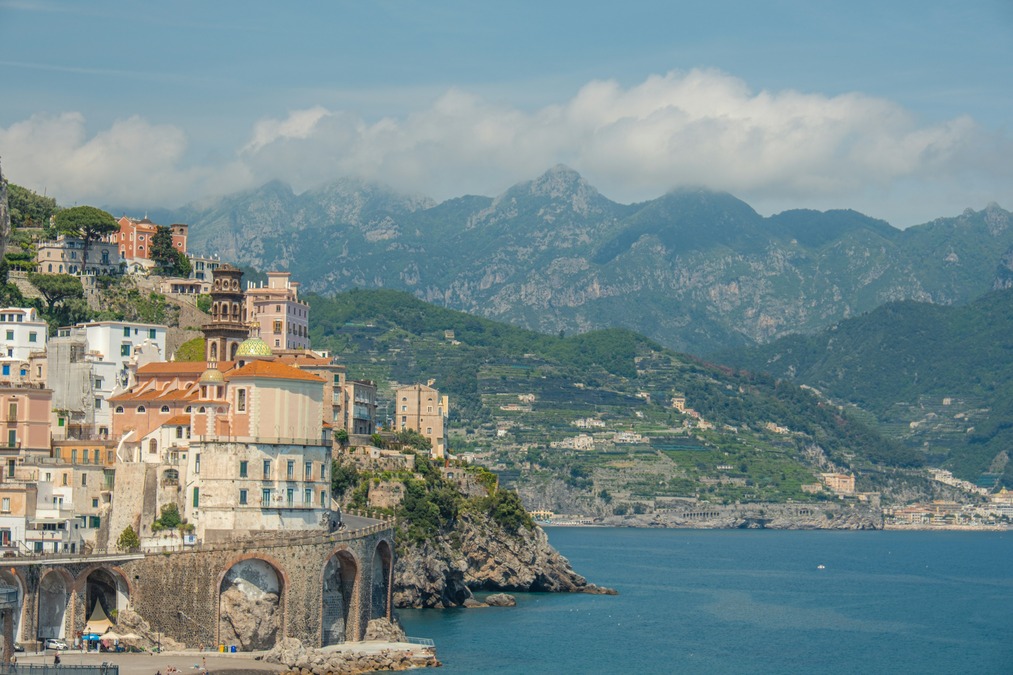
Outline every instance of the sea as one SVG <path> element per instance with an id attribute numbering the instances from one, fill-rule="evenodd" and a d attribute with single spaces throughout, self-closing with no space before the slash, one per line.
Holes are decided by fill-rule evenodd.
<path id="1" fill-rule="evenodd" d="M 435 639 L 441 675 L 472 673 L 787 673 L 851 674 L 860 673 L 1013 673 L 1013 532 L 703 530 L 547 527 L 550 541 L 588 581 L 617 589 L 617 596 L 574 594 L 516 594 L 517 607 L 398 611 L 409 635 Z"/>

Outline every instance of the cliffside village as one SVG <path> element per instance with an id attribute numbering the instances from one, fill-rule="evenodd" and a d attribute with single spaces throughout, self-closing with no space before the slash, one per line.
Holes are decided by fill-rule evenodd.
<path id="1" fill-rule="evenodd" d="M 201 327 L 205 340 L 205 361 L 179 362 L 167 350 L 167 326 L 121 321 L 101 321 L 61 327 L 53 338 L 34 308 L 0 308 L 0 409 L 6 433 L 0 440 L 0 552 L 3 556 L 112 550 L 128 525 L 140 536 L 142 549 L 210 542 L 265 530 L 317 529 L 337 526 L 330 493 L 331 461 L 346 434 L 366 447 L 377 428 L 377 388 L 374 382 L 347 379 L 345 368 L 327 353 L 310 349 L 308 304 L 298 298 L 299 285 L 285 272 L 268 272 L 266 283 L 244 287 L 242 271 L 213 257 L 190 256 L 192 278 L 164 280 L 162 292 L 178 296 L 211 295 L 210 321 Z M 152 267 L 150 243 L 158 226 L 147 219 L 123 218 L 117 231 L 89 248 L 86 267 L 80 257 L 82 241 L 66 235 L 38 247 L 37 270 L 42 273 L 86 275 L 148 272 Z M 387 430 L 413 429 L 430 439 L 434 458 L 446 453 L 444 430 L 448 401 L 429 385 L 415 384 L 394 389 L 397 414 L 387 421 Z M 182 531 L 153 526 L 164 505 L 175 504 L 188 526 Z M 171 225 L 173 246 L 186 255 L 187 225 Z"/>

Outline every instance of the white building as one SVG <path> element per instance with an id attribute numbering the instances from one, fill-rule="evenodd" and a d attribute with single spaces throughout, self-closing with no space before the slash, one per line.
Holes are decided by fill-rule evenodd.
<path id="1" fill-rule="evenodd" d="M 76 325 L 58 329 L 58 339 L 84 339 L 85 361 L 91 370 L 86 394 L 89 400 L 74 405 L 54 404 L 54 408 L 80 409 L 94 413 L 86 415 L 85 420 L 101 435 L 107 435 L 112 424 L 108 398 L 125 390 L 133 384 L 132 375 L 138 365 L 165 360 L 167 326 L 132 322 L 104 321 Z M 80 387 L 60 373 L 70 373 L 71 364 L 49 363 L 49 388 L 54 389 L 54 401 L 63 401 L 68 398 L 64 389 L 73 389 L 68 397 L 76 399 L 81 397 Z"/>
<path id="2" fill-rule="evenodd" d="M 30 354 L 39 351 L 45 351 L 48 338 L 48 327 L 46 322 L 39 319 L 37 310 L 33 308 L 21 308 L 9 307 L 0 310 L 0 360 L 11 359 L 21 362 L 27 362 Z M 13 373 L 5 372 L 3 374 L 8 376 Z"/>

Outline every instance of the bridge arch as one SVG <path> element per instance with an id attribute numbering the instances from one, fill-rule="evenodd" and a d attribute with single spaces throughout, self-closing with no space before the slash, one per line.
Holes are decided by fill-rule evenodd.
<path id="1" fill-rule="evenodd" d="M 125 573 L 116 567 L 104 565 L 93 565 L 86 568 L 79 574 L 74 586 L 75 592 L 83 594 L 84 610 L 84 618 L 86 625 L 94 619 L 99 623 L 104 616 L 112 624 L 117 623 L 118 614 L 128 607 L 131 591 L 130 582 Z M 100 625 L 92 628 L 100 628 Z"/>
<path id="2" fill-rule="evenodd" d="M 39 581 L 38 596 L 38 637 L 42 639 L 49 638 L 66 638 L 66 617 L 72 594 L 73 578 L 65 569 L 57 568 L 45 572 Z"/>
<path id="3" fill-rule="evenodd" d="M 358 592 L 361 581 L 361 572 L 359 563 L 351 551 L 343 548 L 331 553 L 324 567 L 321 581 L 322 587 L 321 595 L 322 605 L 321 620 L 322 636 L 321 646 L 360 640 L 360 630 L 358 618 Z"/>
<path id="4" fill-rule="evenodd" d="M 248 554 L 232 561 L 222 574 L 218 586 L 218 643 L 229 645 L 236 645 L 244 651 L 270 649 L 284 632 L 285 620 L 285 606 L 284 599 L 287 580 L 280 564 L 264 555 Z"/>
<path id="5" fill-rule="evenodd" d="M 393 553 L 390 545 L 386 540 L 381 540 L 374 549 L 371 567 L 372 577 L 370 619 L 383 618 L 391 619 L 391 597 L 393 566 Z"/>
<path id="6" fill-rule="evenodd" d="M 15 642 L 22 642 L 28 640 L 22 634 L 22 629 L 24 625 L 24 618 L 26 613 L 25 600 L 25 590 L 27 586 L 26 582 L 19 570 L 14 568 L 0 570 L 0 584 L 9 587 L 17 588 L 17 608 L 13 613 L 14 629 L 13 633 Z"/>

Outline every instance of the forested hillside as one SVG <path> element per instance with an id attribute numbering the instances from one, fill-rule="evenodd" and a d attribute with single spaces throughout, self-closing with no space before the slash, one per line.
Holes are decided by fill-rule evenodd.
<path id="1" fill-rule="evenodd" d="M 720 355 L 720 360 L 819 389 L 836 400 L 851 402 L 872 415 L 866 418 L 887 433 L 923 453 L 926 460 L 952 469 L 958 475 L 991 487 L 997 481 L 1013 488 L 1013 467 L 1008 460 L 1009 448 L 1013 447 L 1013 289 L 991 292 L 965 306 L 947 307 L 909 301 L 891 303 L 812 336 L 791 336 L 759 348 Z"/>
<path id="2" fill-rule="evenodd" d="M 808 500 L 821 498 L 802 492 L 801 485 L 816 483 L 815 472 L 838 469 L 858 472 L 865 490 L 881 487 L 921 462 L 920 454 L 888 440 L 804 388 L 715 366 L 665 349 L 650 340 L 618 328 L 572 336 L 544 335 L 424 303 L 403 292 L 358 290 L 328 298 L 311 296 L 313 345 L 332 350 L 348 368 L 350 377 L 374 379 L 381 387 L 381 420 L 389 414 L 389 384 L 434 380 L 436 387 L 450 396 L 451 448 L 456 453 L 478 453 L 508 480 L 521 483 L 556 478 L 581 494 L 623 507 L 660 496 L 696 498 L 718 502 Z M 567 448 L 565 441 L 583 433 L 593 437 L 592 449 Z M 672 406 L 676 397 L 685 397 L 686 412 Z M 577 428 L 575 420 L 595 420 L 590 427 Z"/>

